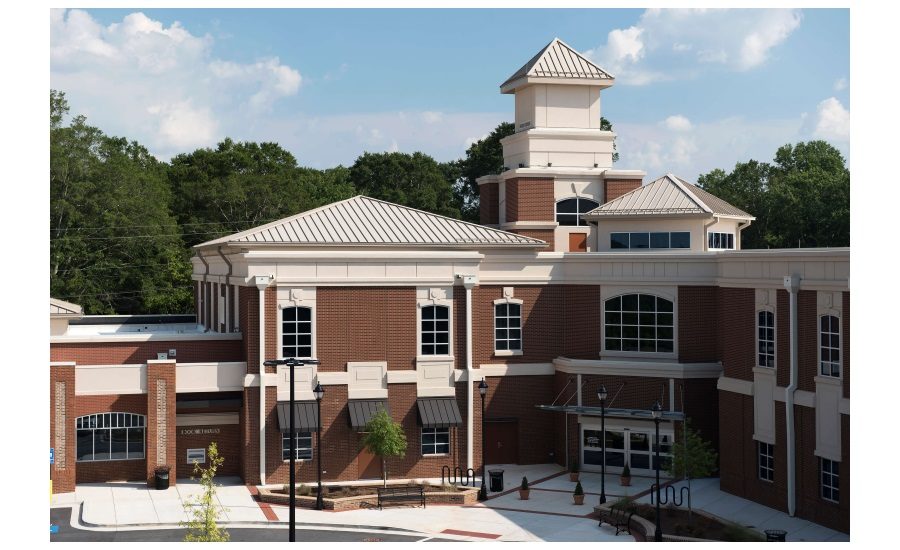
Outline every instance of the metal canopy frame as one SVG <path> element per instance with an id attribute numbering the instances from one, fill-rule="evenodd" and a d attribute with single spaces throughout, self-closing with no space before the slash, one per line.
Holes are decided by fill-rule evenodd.
<path id="1" fill-rule="evenodd" d="M 601 407 L 595 407 L 571 405 L 536 405 L 535 407 L 541 410 L 570 413 L 591 416 L 601 416 Z M 624 418 L 653 421 L 651 410 L 639 409 L 605 408 L 605 414 L 607 418 Z M 679 411 L 663 411 L 662 416 L 662 420 L 680 421 L 684 421 L 685 417 L 684 413 Z"/>

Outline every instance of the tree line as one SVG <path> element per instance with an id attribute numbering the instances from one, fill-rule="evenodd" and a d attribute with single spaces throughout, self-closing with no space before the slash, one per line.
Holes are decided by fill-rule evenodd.
<path id="1" fill-rule="evenodd" d="M 515 132 L 513 123 L 501 122 L 490 134 L 468 147 L 464 158 L 442 163 L 423 153 L 362 153 L 350 167 L 339 166 L 323 170 L 301 166 L 293 155 L 276 143 L 235 142 L 227 137 L 214 148 L 202 148 L 161 162 L 138 142 L 107 135 L 81 115 L 69 117 L 70 108 L 63 91 L 50 91 L 50 296 L 81 304 L 88 314 L 188 313 L 192 311 L 191 246 L 360 194 L 467 221 L 479 221 L 477 177 L 500 172 L 503 166 L 501 139 Z M 779 148 L 774 165 L 752 161 L 738 164 L 730 174 L 717 169 L 700 177 L 699 185 L 757 216 L 757 220 L 744 234 L 744 247 L 795 246 L 798 240 L 804 246 L 845 246 L 849 244 L 849 173 L 839 152 L 825 142 L 810 142 Z M 612 125 L 604 118 L 600 126 L 611 131 Z"/>

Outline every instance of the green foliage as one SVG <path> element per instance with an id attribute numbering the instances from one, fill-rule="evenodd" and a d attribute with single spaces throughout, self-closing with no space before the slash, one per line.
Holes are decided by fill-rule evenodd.
<path id="1" fill-rule="evenodd" d="M 699 432 L 693 429 L 690 424 L 690 419 L 686 419 L 683 430 L 686 430 L 686 443 L 685 436 L 677 438 L 676 442 L 672 445 L 672 460 L 668 472 L 675 477 L 685 477 L 698 478 L 711 476 L 717 469 L 718 456 L 709 441 L 702 438 Z"/>
<path id="2" fill-rule="evenodd" d="M 631 475 L 630 468 L 628 463 L 626 463 L 623 468 L 622 472 L 620 473 L 621 477 L 631 477 Z"/>
<path id="3" fill-rule="evenodd" d="M 458 182 L 455 188 L 455 192 L 461 205 L 462 218 L 474 222 L 479 221 L 479 191 L 476 179 L 485 175 L 498 174 L 502 171 L 503 161 L 502 147 L 499 140 L 515 133 L 515 127 L 513 123 L 501 122 L 488 136 L 474 143 L 467 149 L 465 158 L 458 161 L 459 177 L 453 182 Z"/>
<path id="4" fill-rule="evenodd" d="M 216 442 L 211 442 L 206 453 L 209 465 L 205 468 L 201 467 L 199 463 L 195 463 L 192 479 L 199 475 L 202 492 L 189 499 L 184 503 L 184 507 L 190 518 L 188 521 L 181 521 L 182 526 L 188 528 L 188 532 L 184 538 L 184 542 L 227 542 L 230 537 L 227 531 L 217 525 L 220 512 L 216 502 L 216 492 L 215 477 L 217 470 L 224 462 L 224 458 L 219 456 Z"/>
<path id="5" fill-rule="evenodd" d="M 523 476 L 520 486 L 520 490 L 528 490 L 529 488 L 529 483 L 527 479 L 527 477 Z"/>
<path id="6" fill-rule="evenodd" d="M 604 117 L 601 116 L 600 129 L 607 131 L 613 131 L 612 125 L 610 121 Z M 613 148 L 614 152 L 612 158 L 613 163 L 618 162 L 619 158 L 619 154 L 617 151 L 617 146 L 615 140 L 613 142 Z"/>
<path id="7" fill-rule="evenodd" d="M 364 435 L 361 441 L 362 446 L 375 455 L 380 457 L 382 462 L 383 480 L 385 487 L 387 478 L 386 457 L 400 457 L 405 456 L 407 445 L 406 437 L 402 425 L 394 421 L 383 408 L 378 410 L 366 426 Z"/>
<path id="8" fill-rule="evenodd" d="M 723 527 L 721 539 L 724 541 L 741 542 L 765 542 L 765 537 L 753 530 L 737 524 L 728 524 Z"/>
<path id="9" fill-rule="evenodd" d="M 583 488 L 579 480 L 579 482 L 577 482 L 573 494 L 577 496 L 580 495 L 584 495 L 584 493 Z"/>
<path id="10" fill-rule="evenodd" d="M 634 496 L 623 496 L 614 503 L 612 504 L 611 508 L 615 509 L 619 509 L 626 510 L 634 506 Z"/>
<path id="11" fill-rule="evenodd" d="M 422 153 L 370 153 L 366 152 L 358 158 L 350 169 L 350 178 L 359 193 L 379 199 L 451 217 L 458 218 L 460 214 L 454 198 L 452 183 L 446 179 L 445 170 L 431 157 Z"/>

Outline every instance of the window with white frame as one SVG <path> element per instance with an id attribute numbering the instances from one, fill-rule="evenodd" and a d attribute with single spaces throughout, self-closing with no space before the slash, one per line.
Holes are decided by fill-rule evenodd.
<path id="1" fill-rule="evenodd" d="M 449 454 L 450 450 L 450 443 L 449 428 L 427 428 L 423 427 L 421 434 L 421 450 L 423 455 Z"/>
<path id="2" fill-rule="evenodd" d="M 495 350 L 500 351 L 521 351 L 522 347 L 521 328 L 521 305 L 517 303 L 500 303 L 495 305 Z"/>
<path id="3" fill-rule="evenodd" d="M 836 377 L 841 377 L 840 329 L 840 325 L 838 317 L 831 315 L 825 315 L 820 317 L 820 373 L 823 376 Z"/>
<path id="4" fill-rule="evenodd" d="M 674 349 L 674 324 L 673 301 L 647 294 L 627 294 L 606 300 L 604 314 L 604 338 L 606 351 L 651 352 L 672 353 Z"/>
<path id="5" fill-rule="evenodd" d="M 834 502 L 839 502 L 839 491 L 840 487 L 839 478 L 839 462 L 830 460 L 824 458 L 820 458 L 821 497 L 826 500 Z"/>
<path id="6" fill-rule="evenodd" d="M 295 432 L 295 460 L 305 460 L 312 459 L 312 434 L 308 432 Z M 282 460 L 286 461 L 290 460 L 290 436 L 287 430 L 282 433 Z"/>
<path id="7" fill-rule="evenodd" d="M 774 445 L 772 444 L 762 442 L 758 442 L 758 475 L 759 479 L 771 482 L 774 480 Z"/>
<path id="8" fill-rule="evenodd" d="M 312 309 L 307 307 L 284 307 L 282 311 L 282 358 L 308 358 L 312 357 Z"/>
<path id="9" fill-rule="evenodd" d="M 145 450 L 145 433 L 146 421 L 145 416 L 131 413 L 109 412 L 88 415 L 76 418 L 76 460 L 80 462 L 93 461 L 124 460 L 143 459 Z"/>
<path id="10" fill-rule="evenodd" d="M 734 234 L 729 233 L 709 232 L 708 235 L 708 249 L 734 249 Z"/>
<path id="11" fill-rule="evenodd" d="M 421 355 L 449 355 L 449 308 L 445 306 L 434 305 L 421 307 Z"/>
<path id="12" fill-rule="evenodd" d="M 764 310 L 758 311 L 757 338 L 757 363 L 758 367 L 774 368 L 775 364 L 775 317 L 773 312 Z"/>
<path id="13" fill-rule="evenodd" d="M 690 248 L 690 232 L 617 232 L 615 233 L 610 233 L 610 249 L 685 249 Z"/>
<path id="14" fill-rule="evenodd" d="M 599 203 L 593 200 L 582 197 L 577 197 L 560 200 L 556 204 L 556 220 L 560 226 L 584 226 L 589 225 L 582 219 L 582 215 L 598 207 Z"/>

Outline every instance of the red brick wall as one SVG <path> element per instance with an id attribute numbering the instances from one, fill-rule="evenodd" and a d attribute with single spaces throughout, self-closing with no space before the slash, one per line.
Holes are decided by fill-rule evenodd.
<path id="1" fill-rule="evenodd" d="M 518 454 L 519 464 L 531 464 L 548 462 L 555 451 L 554 438 L 553 439 L 555 413 L 537 409 L 535 405 L 552 403 L 555 396 L 553 375 L 539 376 L 487 377 L 488 390 L 485 399 L 485 415 L 486 419 L 517 418 L 518 436 Z M 475 414 L 477 442 L 475 463 L 480 464 L 480 395 L 475 391 Z"/>
<path id="2" fill-rule="evenodd" d="M 243 404 L 241 411 L 241 461 L 243 472 L 242 477 L 246 483 L 255 484 L 260 484 L 259 470 L 259 387 L 248 387 L 244 389 Z"/>
<path id="3" fill-rule="evenodd" d="M 719 288 L 717 309 L 718 339 L 718 353 L 723 365 L 723 373 L 727 377 L 753 381 L 752 369 L 755 363 L 755 290 L 743 288 Z M 679 339 L 684 330 L 679 322 Z M 683 344 L 679 341 L 679 347 Z"/>
<path id="4" fill-rule="evenodd" d="M 53 482 L 53 493 L 74 492 L 76 479 L 76 435 L 75 428 L 76 420 L 75 375 L 74 366 L 55 366 L 50 368 L 50 447 L 55 449 L 55 462 L 51 467 L 51 478 Z M 61 428 L 60 436 L 65 438 L 65 444 L 56 440 L 57 420 L 57 406 L 65 424 Z M 60 393 L 61 400 L 57 403 L 57 384 L 61 384 Z"/>
<path id="5" fill-rule="evenodd" d="M 534 229 L 530 230 L 524 229 L 515 229 L 510 231 L 527 237 L 542 240 L 548 243 L 547 247 L 538 250 L 538 251 L 549 252 L 555 251 L 555 241 L 554 230 L 550 229 Z"/>
<path id="6" fill-rule="evenodd" d="M 259 331 L 258 298 L 258 290 L 254 287 L 239 287 L 239 323 L 243 338 L 241 343 L 245 359 L 247 363 L 247 374 L 259 374 L 258 349 Z"/>
<path id="7" fill-rule="evenodd" d="M 820 498 L 819 459 L 814 455 L 815 443 L 815 408 L 796 407 L 797 431 L 797 479 L 798 483 L 797 496 L 797 516 L 843 532 L 849 532 L 850 504 L 850 461 L 849 438 L 849 415 L 841 415 L 842 429 L 842 453 L 840 467 L 840 503 L 834 503 Z"/>
<path id="8" fill-rule="evenodd" d="M 605 181 L 605 197 L 603 203 L 608 202 L 640 187 L 642 184 L 641 180 L 623 180 L 609 179 Z"/>
<path id="9" fill-rule="evenodd" d="M 578 440 L 580 436 L 578 429 L 577 415 L 569 415 L 557 412 L 549 413 L 553 415 L 553 425 L 555 429 L 554 450 L 555 462 L 564 467 L 573 457 L 578 457 Z M 577 403 L 577 376 L 572 374 L 557 372 L 554 375 L 553 396 L 549 404 L 563 405 Z"/>
<path id="10" fill-rule="evenodd" d="M 76 462 L 76 483 L 91 483 L 126 480 L 131 481 L 146 479 L 147 462 L 144 458 L 137 460 L 128 460 L 81 462 Z M 146 395 L 80 395 L 75 397 L 74 416 L 71 421 L 74 435 L 75 418 L 90 414 L 109 412 L 125 412 L 143 415 L 147 414 Z M 150 446 L 154 442 L 148 430 L 145 437 L 145 457 Z M 75 460 L 74 448 L 71 460 Z"/>
<path id="11" fill-rule="evenodd" d="M 808 391 L 815 392 L 815 383 L 814 378 L 818 373 L 818 344 L 819 340 L 818 331 L 817 298 L 817 291 L 800 290 L 798 294 L 799 357 L 798 389 Z"/>
<path id="12" fill-rule="evenodd" d="M 691 287 L 678 287 L 678 354 L 680 362 L 709 362 L 717 360 L 718 356 L 717 349 L 719 322 L 716 313 L 718 305 L 718 289 L 714 287 Z"/>
<path id="13" fill-rule="evenodd" d="M 480 224 L 499 224 L 499 183 L 487 183 L 482 185 L 478 186 L 480 197 L 479 196 L 480 206 Z"/>
<path id="14" fill-rule="evenodd" d="M 791 355 L 790 354 L 790 293 L 785 290 L 777 290 L 776 295 L 776 379 L 778 386 L 785 387 L 789 384 Z"/>
<path id="15" fill-rule="evenodd" d="M 170 341 L 124 342 L 72 343 L 51 343 L 51 361 L 73 361 L 80 365 L 142 364 L 151 359 L 156 361 L 158 353 L 167 353 L 169 349 L 177 349 L 177 362 L 183 363 L 221 361 L 245 361 L 240 340 L 208 340 L 196 341 L 174 340 Z"/>
<path id="16" fill-rule="evenodd" d="M 563 346 L 563 355 L 570 358 L 581 359 L 598 359 L 602 348 L 602 320 L 601 313 L 602 309 L 601 290 L 600 285 L 563 285 L 562 288 L 564 296 L 564 307 L 562 311 L 563 315 L 558 320 L 564 327 Z"/>
<path id="17" fill-rule="evenodd" d="M 194 465 L 187 462 L 187 449 L 202 448 L 207 449 L 207 461 L 202 467 L 209 467 L 208 446 L 214 441 L 217 445 L 218 453 L 225 460 L 217 471 L 217 476 L 240 476 L 242 472 L 240 446 L 241 430 L 239 424 L 226 425 L 182 426 L 177 428 L 176 457 L 177 466 L 181 476 L 185 478 L 192 476 Z M 192 433 L 185 435 L 185 431 L 189 432 L 196 430 L 218 430 L 218 433 Z"/>
<path id="18" fill-rule="evenodd" d="M 544 221 L 551 222 L 555 220 L 554 178 L 511 178 L 505 182 L 506 222 L 523 221 Z"/>
<path id="19" fill-rule="evenodd" d="M 169 478 L 172 484 L 177 477 L 178 473 L 176 451 L 176 386 L 175 361 L 148 364 L 147 371 L 147 414 L 146 477 L 148 484 L 154 483 L 154 472 L 156 467 L 164 465 L 170 467 Z M 166 437 L 165 456 L 159 456 L 157 442 L 160 437 Z M 165 421 L 164 419 L 165 433 L 159 430 L 160 406 L 164 402 Z M 161 395 L 158 381 L 165 381 L 165 393 Z"/>

